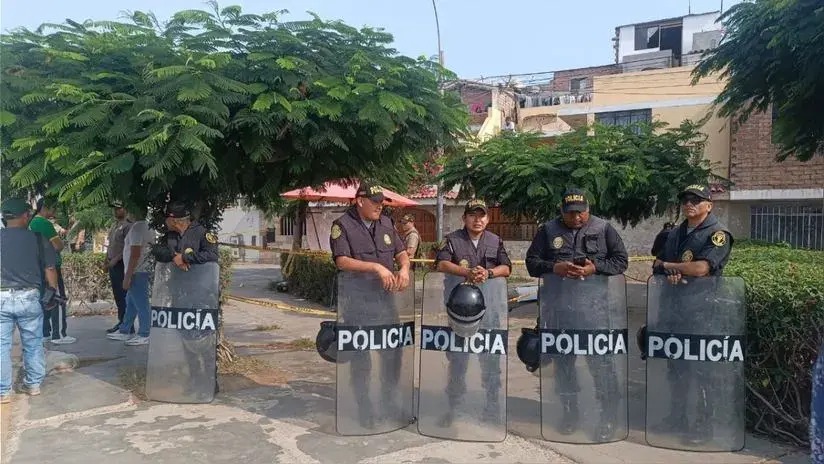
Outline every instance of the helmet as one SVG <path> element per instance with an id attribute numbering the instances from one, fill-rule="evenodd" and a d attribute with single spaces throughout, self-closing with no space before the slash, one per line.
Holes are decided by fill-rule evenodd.
<path id="1" fill-rule="evenodd" d="M 450 327 L 459 335 L 465 338 L 470 336 L 476 332 L 485 313 L 486 309 L 483 295 L 479 287 L 466 283 L 455 286 L 451 291 L 446 304 Z"/>
<path id="2" fill-rule="evenodd" d="M 517 342 L 516 346 L 516 350 L 518 357 L 525 365 L 527 370 L 532 373 L 536 372 L 540 366 L 540 351 L 539 347 L 540 337 L 538 331 L 532 328 L 522 328 L 522 333 Z"/>
<path id="3" fill-rule="evenodd" d="M 636 334 L 636 342 L 641 354 L 641 359 L 646 361 L 647 357 L 647 325 L 642 325 L 638 330 Z"/>
<path id="4" fill-rule="evenodd" d="M 325 360 L 330 362 L 335 363 L 337 359 L 337 346 L 336 321 L 322 321 L 316 337 L 316 348 L 321 357 Z"/>

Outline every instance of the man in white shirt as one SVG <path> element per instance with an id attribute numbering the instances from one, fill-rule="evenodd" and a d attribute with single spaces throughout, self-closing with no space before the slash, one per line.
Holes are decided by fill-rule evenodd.
<path id="1" fill-rule="evenodd" d="M 150 299 L 149 294 L 151 247 L 155 240 L 155 233 L 144 218 L 133 223 L 125 239 L 123 253 L 124 273 L 123 288 L 127 290 L 126 299 L 126 312 L 118 331 L 107 335 L 108 339 L 122 341 L 131 346 L 143 345 L 148 343 L 151 323 Z M 133 328 L 136 316 L 140 321 L 137 337 L 130 334 Z M 144 210 L 135 217 L 146 217 L 146 211 Z"/>

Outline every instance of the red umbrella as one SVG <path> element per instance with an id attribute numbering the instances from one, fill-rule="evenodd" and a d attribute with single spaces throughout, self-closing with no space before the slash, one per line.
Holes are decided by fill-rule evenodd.
<path id="1" fill-rule="evenodd" d="M 346 187 L 333 182 L 327 182 L 320 191 L 307 187 L 286 192 L 280 196 L 289 199 L 309 201 L 320 201 L 349 203 L 354 199 L 357 189 L 357 184 Z M 398 207 L 417 206 L 419 203 L 385 188 L 383 190 L 386 201 L 390 206 Z"/>

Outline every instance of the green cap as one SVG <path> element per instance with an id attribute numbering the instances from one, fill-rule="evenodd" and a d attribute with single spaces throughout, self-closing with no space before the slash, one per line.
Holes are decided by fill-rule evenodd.
<path id="1" fill-rule="evenodd" d="M 31 206 L 24 200 L 20 198 L 11 198 L 2 202 L 2 211 L 3 219 L 14 219 L 31 210 Z"/>

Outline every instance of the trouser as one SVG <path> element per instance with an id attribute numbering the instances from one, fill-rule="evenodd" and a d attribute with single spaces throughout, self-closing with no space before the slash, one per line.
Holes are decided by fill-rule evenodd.
<path id="1" fill-rule="evenodd" d="M 149 288 L 150 274 L 147 272 L 136 272 L 133 274 L 131 286 L 127 295 L 127 310 L 119 326 L 120 333 L 127 334 L 131 333 L 133 330 L 135 319 L 139 319 L 140 325 L 138 335 L 142 337 L 148 337 L 150 332 L 151 320 L 151 313 L 149 297 Z"/>
<path id="2" fill-rule="evenodd" d="M 7 289 L 0 291 L 0 395 L 6 395 L 10 393 L 12 385 L 12 367 L 11 352 L 13 332 L 16 326 L 20 333 L 24 371 L 24 382 L 26 386 L 33 387 L 40 386 L 46 374 L 45 354 L 42 342 L 42 332 L 43 316 L 38 289 L 29 289 L 15 290 Z"/>
<path id="3" fill-rule="evenodd" d="M 67 308 L 65 302 L 60 302 L 50 310 L 43 309 L 44 318 L 43 329 L 43 337 L 55 340 L 67 336 Z M 66 296 L 65 285 L 61 268 L 57 266 L 58 284 L 58 291 L 60 296 L 65 300 Z"/>
<path id="4" fill-rule="evenodd" d="M 448 352 L 446 355 L 449 361 L 448 368 L 448 384 L 446 390 L 449 400 L 450 406 L 454 407 L 461 403 L 463 396 L 466 392 L 466 375 L 470 359 L 473 355 L 465 353 L 454 353 Z M 501 378 L 500 359 L 498 355 L 484 354 L 479 356 L 481 374 L 481 383 L 486 393 L 487 403 L 497 400 L 499 391 L 501 387 Z"/>
<path id="5" fill-rule="evenodd" d="M 595 394 L 596 399 L 604 409 L 618 405 L 620 398 L 620 393 L 614 360 L 612 356 L 585 356 L 588 369 L 594 380 Z M 563 399 L 573 399 L 580 390 L 575 363 L 577 356 L 561 356 L 554 359 L 556 367 L 556 376 L 555 391 Z"/>
<path id="6" fill-rule="evenodd" d="M 371 410 L 370 391 L 370 382 L 373 375 L 372 356 L 378 357 L 380 363 L 381 399 L 384 405 L 392 404 L 400 379 L 402 360 L 403 348 L 375 351 L 366 351 L 353 354 L 350 362 L 351 374 L 351 384 L 360 410 Z"/>
<path id="7" fill-rule="evenodd" d="M 126 299 L 127 291 L 123 287 L 123 282 L 125 275 L 124 262 L 121 260 L 108 270 L 115 302 L 118 312 L 118 324 L 122 323 L 127 306 Z"/>

